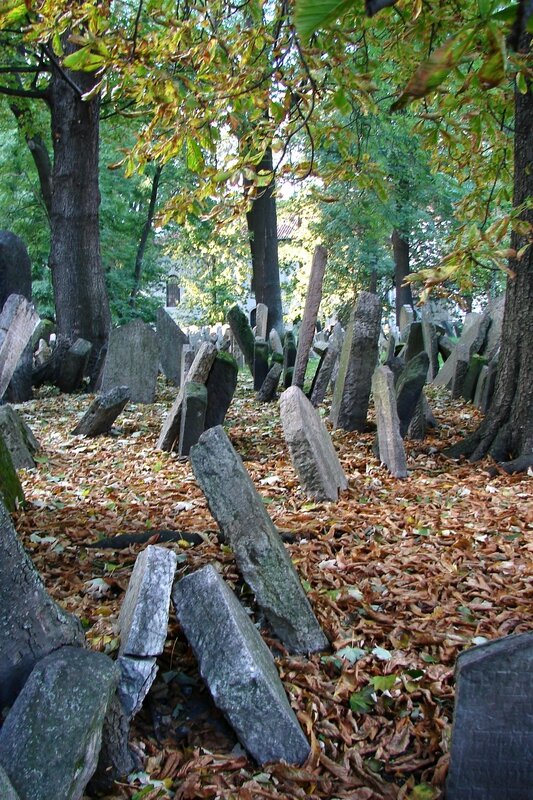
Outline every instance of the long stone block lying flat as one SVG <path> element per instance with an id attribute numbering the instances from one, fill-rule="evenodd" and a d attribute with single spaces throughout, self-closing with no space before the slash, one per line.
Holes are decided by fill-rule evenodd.
<path id="1" fill-rule="evenodd" d="M 191 464 L 196 478 L 206 497 L 210 510 L 226 540 L 233 549 L 238 566 L 275 632 L 291 652 L 304 653 L 328 648 L 328 642 L 315 617 L 295 569 L 278 533 L 266 511 L 262 501 L 232 444 L 220 425 L 205 432 L 191 451 Z"/>
<path id="2" fill-rule="evenodd" d="M 300 764 L 309 756 L 310 747 L 289 704 L 270 652 L 240 603 L 211 564 L 179 580 L 172 592 L 178 619 L 198 659 L 200 672 L 206 682 L 216 704 L 225 714 L 242 744 L 258 763 L 283 760 L 289 763 Z"/>
<path id="3" fill-rule="evenodd" d="M 336 501 L 340 490 L 346 489 L 348 484 L 329 434 L 317 411 L 299 388 L 294 385 L 281 394 L 280 409 L 282 426 L 293 464 L 298 474 L 305 491 L 312 497 L 318 500 L 329 500 Z"/>

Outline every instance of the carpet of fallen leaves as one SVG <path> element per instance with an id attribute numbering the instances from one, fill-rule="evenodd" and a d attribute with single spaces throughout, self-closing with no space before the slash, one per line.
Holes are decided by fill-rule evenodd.
<path id="1" fill-rule="evenodd" d="M 508 476 L 485 463 L 473 465 L 448 461 L 438 451 L 478 425 L 479 412 L 444 393 L 430 396 L 439 427 L 423 442 L 407 442 L 409 477 L 402 481 L 392 478 L 372 454 L 373 434 L 335 432 L 332 437 L 350 484 L 338 503 L 312 503 L 301 491 L 282 436 L 277 404 L 258 406 L 248 381 L 243 379 L 230 409 L 225 426 L 284 540 L 331 646 L 331 652 L 293 658 L 263 629 L 291 703 L 313 748 L 308 761 L 299 768 L 279 763 L 257 767 L 247 757 L 211 703 L 173 613 L 158 678 L 132 728 L 131 740 L 144 765 L 108 798 L 240 798 L 324 798 L 430 800 L 441 797 L 446 774 L 454 700 L 454 665 L 459 651 L 485 640 L 530 630 L 533 625 L 533 513 L 530 476 Z M 120 550 L 85 547 L 103 537 L 161 529 L 201 533 L 204 543 L 190 547 L 185 541 L 163 544 L 177 552 L 179 575 L 216 561 L 226 580 L 261 622 L 250 593 L 238 574 L 230 549 L 218 543 L 216 527 L 187 462 L 155 449 L 161 422 L 175 391 L 161 384 L 155 405 L 127 407 L 112 435 L 91 440 L 69 434 L 89 403 L 88 396 L 55 396 L 48 391 L 20 409 L 42 445 L 37 470 L 21 473 L 28 506 L 15 515 L 16 526 L 52 597 L 81 618 L 92 647 L 115 656 L 118 648 L 117 615 L 140 544 Z"/>

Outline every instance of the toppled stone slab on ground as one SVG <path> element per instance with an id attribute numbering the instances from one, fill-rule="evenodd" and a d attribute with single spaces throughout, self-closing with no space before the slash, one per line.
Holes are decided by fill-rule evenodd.
<path id="1" fill-rule="evenodd" d="M 120 386 L 109 390 L 109 391 L 95 398 L 77 425 L 72 432 L 73 435 L 84 435 L 90 437 L 94 437 L 100 435 L 109 431 L 116 419 L 123 410 L 129 401 L 130 397 L 130 391 L 128 386 Z"/>

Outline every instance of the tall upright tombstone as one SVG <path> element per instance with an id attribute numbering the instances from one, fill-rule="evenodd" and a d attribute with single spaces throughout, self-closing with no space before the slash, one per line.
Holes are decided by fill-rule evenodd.
<path id="1" fill-rule="evenodd" d="M 0 310 L 9 296 L 13 294 L 20 295 L 31 301 L 32 291 L 31 262 L 24 242 L 12 232 L 3 230 L 0 233 Z M 8 402 L 19 403 L 32 399 L 32 344 L 30 340 L 26 345 L 19 359 L 6 392 L 5 398 Z"/>
<path id="2" fill-rule="evenodd" d="M 101 387 L 102 394 L 118 386 L 128 386 L 130 390 L 130 402 L 135 403 L 152 403 L 155 397 L 156 381 L 159 368 L 159 350 L 156 334 L 149 325 L 141 320 L 137 319 L 111 331 Z"/>
<path id="3" fill-rule="evenodd" d="M 292 380 L 292 384 L 303 390 L 306 369 L 313 340 L 322 294 L 322 287 L 327 260 L 327 249 L 319 245 L 315 250 L 313 257 L 303 317 L 299 333 L 297 350 Z"/>
<path id="4" fill-rule="evenodd" d="M 361 292 L 356 304 L 347 330 L 341 355 L 339 371 L 336 382 L 330 416 L 333 427 L 350 431 L 355 430 L 361 431 L 365 429 L 373 374 L 377 362 L 382 308 L 380 299 L 377 295 L 367 292 Z"/>
<path id="5" fill-rule="evenodd" d="M 157 309 L 156 328 L 159 347 L 159 353 L 162 370 L 167 379 L 177 386 L 180 386 L 181 376 L 181 361 L 182 349 L 184 345 L 188 344 L 188 337 L 174 320 L 165 308 L 161 307 Z"/>
<path id="6" fill-rule="evenodd" d="M 205 429 L 223 424 L 235 392 L 238 380 L 238 365 L 236 359 L 229 353 L 225 351 L 219 351 L 216 356 L 208 375 L 206 382 L 207 394 L 207 407 L 205 417 Z"/>
<path id="7" fill-rule="evenodd" d="M 403 478 L 407 476 L 407 470 L 404 446 L 400 432 L 400 423 L 397 410 L 393 374 L 388 366 L 380 366 L 375 369 L 372 381 L 372 389 L 376 414 L 378 443 L 380 461 L 384 463 L 394 477 Z"/>

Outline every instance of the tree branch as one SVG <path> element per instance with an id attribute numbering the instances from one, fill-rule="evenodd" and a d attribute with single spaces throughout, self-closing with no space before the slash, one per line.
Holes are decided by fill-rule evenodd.
<path id="1" fill-rule="evenodd" d="M 35 99 L 48 100 L 48 93 L 46 90 L 42 90 L 14 89 L 15 88 L 0 85 L 0 94 L 14 97 Z"/>

